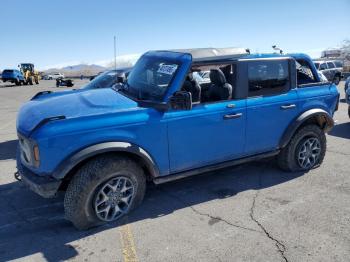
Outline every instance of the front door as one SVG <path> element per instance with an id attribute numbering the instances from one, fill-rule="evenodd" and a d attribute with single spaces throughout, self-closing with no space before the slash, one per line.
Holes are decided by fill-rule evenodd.
<path id="1" fill-rule="evenodd" d="M 221 162 L 238 158 L 244 152 L 246 116 L 246 99 L 240 100 L 222 101 L 211 103 L 195 105 L 191 110 L 172 111 L 166 112 L 164 116 L 168 124 L 169 157 L 170 171 L 172 173 L 180 172 Z"/>

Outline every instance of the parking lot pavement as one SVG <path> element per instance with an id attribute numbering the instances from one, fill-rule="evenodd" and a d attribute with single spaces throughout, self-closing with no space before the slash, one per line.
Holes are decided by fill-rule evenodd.
<path id="1" fill-rule="evenodd" d="M 59 90 L 53 87 L 55 81 L 41 81 L 39 86 L 12 87 L 0 84 L 0 256 L 0 260 L 53 261 L 70 259 L 80 261 L 349 261 L 350 253 L 350 179 L 349 175 L 350 137 L 350 126 L 346 103 L 342 99 L 336 116 L 337 124 L 327 137 L 328 141 L 328 150 L 322 166 L 307 173 L 286 173 L 279 171 L 272 160 L 247 164 L 210 173 L 158 186 L 149 185 L 144 202 L 139 208 L 120 222 L 83 232 L 76 231 L 71 224 L 63 218 L 63 196 L 53 199 L 43 199 L 27 189 L 14 179 L 16 138 L 15 123 L 16 114 L 21 104 L 32 97 L 36 92 L 46 90 Z M 339 87 L 343 99 L 343 81 Z M 81 86 L 84 82 L 76 80 L 76 86 Z"/>

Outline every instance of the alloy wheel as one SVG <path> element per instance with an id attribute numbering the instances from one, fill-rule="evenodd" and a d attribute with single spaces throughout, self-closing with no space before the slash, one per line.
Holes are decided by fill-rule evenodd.
<path id="1" fill-rule="evenodd" d="M 299 148 L 299 150 L 297 154 L 297 158 L 299 166 L 304 169 L 309 169 L 313 167 L 317 162 L 319 158 L 321 151 L 321 145 L 319 140 L 315 137 L 311 137 L 303 141 L 303 142 Z"/>
<path id="2" fill-rule="evenodd" d="M 111 179 L 104 183 L 97 193 L 94 203 L 94 209 L 96 214 L 98 218 L 104 221 L 112 221 L 116 220 L 120 217 L 128 212 L 134 196 L 135 192 L 135 187 L 131 180 L 126 177 L 119 176 Z"/>

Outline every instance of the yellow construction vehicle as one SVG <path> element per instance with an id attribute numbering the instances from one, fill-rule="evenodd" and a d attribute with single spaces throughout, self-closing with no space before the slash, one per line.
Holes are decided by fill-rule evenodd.
<path id="1" fill-rule="evenodd" d="M 39 84 L 39 76 L 38 72 L 34 70 L 34 64 L 28 63 L 22 63 L 18 66 L 24 77 L 24 84 L 26 85 L 28 84 L 33 85 L 34 81 L 37 84 Z"/>

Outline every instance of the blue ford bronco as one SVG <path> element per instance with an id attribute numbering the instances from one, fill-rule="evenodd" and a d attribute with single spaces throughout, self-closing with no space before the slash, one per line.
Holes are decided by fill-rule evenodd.
<path id="1" fill-rule="evenodd" d="M 334 126 L 333 115 L 338 108 L 339 94 L 334 83 L 321 82 L 312 60 L 304 54 L 250 54 L 249 49 L 233 48 L 207 48 L 167 51 L 151 51 L 144 54 L 138 61 L 125 82 L 116 87 L 104 89 L 93 89 L 82 92 L 50 97 L 40 92 L 22 107 L 18 115 L 17 126 L 19 145 L 17 156 L 18 177 L 30 188 L 43 197 L 52 197 L 59 191 L 65 191 L 64 207 L 66 217 L 80 230 L 119 219 L 141 203 L 146 189 L 146 181 L 152 181 L 157 184 L 249 161 L 275 156 L 282 170 L 305 172 L 320 165 L 324 158 L 326 150 L 326 133 Z M 192 75 L 197 72 L 209 72 L 209 80 L 198 83 Z"/>

